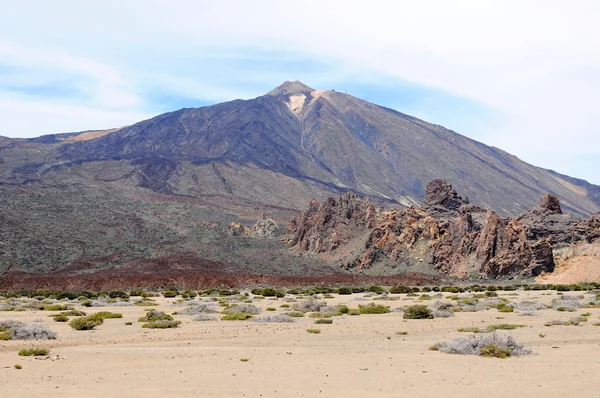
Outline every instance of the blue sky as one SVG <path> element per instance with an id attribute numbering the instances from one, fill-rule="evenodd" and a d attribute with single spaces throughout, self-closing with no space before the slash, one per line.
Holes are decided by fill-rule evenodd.
<path id="1" fill-rule="evenodd" d="M 164 1 L 160 0 L 87 2 L 60 0 L 12 2 L 4 5 L 0 18 L 0 136 L 29 137 L 58 132 L 108 128 L 128 124 L 177 108 L 208 105 L 238 98 L 246 99 L 260 96 L 286 80 L 300 80 L 316 89 L 336 89 L 446 127 L 519 156 L 530 163 L 600 184 L 600 137 L 597 126 L 597 94 L 600 90 L 600 43 L 591 37 L 600 37 L 600 7 L 591 1 L 578 1 L 578 7 L 565 8 L 561 2 L 547 1 L 543 10 L 534 2 L 461 1 L 420 4 L 413 2 L 306 1 L 299 3 L 260 0 L 252 2 Z"/>

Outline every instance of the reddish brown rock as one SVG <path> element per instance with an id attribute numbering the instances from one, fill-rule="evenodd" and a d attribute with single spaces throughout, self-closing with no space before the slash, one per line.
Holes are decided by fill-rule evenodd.
<path id="1" fill-rule="evenodd" d="M 450 184 L 442 180 L 435 180 L 427 186 L 425 203 L 421 208 L 414 207 L 404 210 L 396 209 L 376 214 L 374 206 L 352 194 L 347 194 L 338 199 L 330 199 L 322 204 L 313 201 L 308 210 L 290 224 L 287 231 L 291 235 L 290 244 L 300 250 L 321 253 L 349 253 L 341 261 L 342 266 L 351 269 L 367 269 L 378 263 L 382 262 L 392 267 L 422 265 L 428 266 L 444 274 L 457 277 L 475 276 L 497 278 L 513 276 L 531 277 L 554 271 L 553 248 L 585 240 L 591 241 L 600 238 L 600 214 L 584 221 L 562 213 L 560 201 L 552 195 L 545 195 L 538 205 L 523 215 L 510 219 L 503 219 L 494 211 L 468 205 L 459 197 Z M 347 248 L 344 244 L 369 231 L 358 256 L 356 248 Z"/>

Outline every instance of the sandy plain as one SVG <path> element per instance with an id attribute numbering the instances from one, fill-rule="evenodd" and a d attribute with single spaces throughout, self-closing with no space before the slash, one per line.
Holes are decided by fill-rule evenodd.
<path id="1" fill-rule="evenodd" d="M 251 321 L 225 321 L 203 322 L 192 321 L 193 315 L 174 315 L 183 324 L 177 329 L 143 329 L 137 319 L 143 316 L 147 307 L 117 307 L 85 308 L 76 306 L 90 314 L 100 311 L 122 312 L 123 319 L 108 319 L 94 331 L 75 331 L 65 323 L 54 322 L 47 311 L 0 312 L 0 320 L 12 319 L 29 323 L 39 319 L 58 334 L 54 341 L 0 341 L 0 397 L 190 397 L 437 397 L 600 397 L 600 327 L 592 324 L 600 322 L 600 308 L 583 308 L 573 312 L 560 312 L 550 309 L 538 311 L 538 316 L 520 316 L 518 311 L 504 314 L 493 308 L 476 312 L 456 312 L 454 317 L 429 320 L 403 320 L 401 311 L 378 315 L 336 316 L 332 324 L 315 325 L 312 317 L 295 318 L 295 323 L 258 323 Z M 457 331 L 461 327 L 483 327 L 501 323 L 524 324 L 525 327 L 501 333 L 508 333 L 533 351 L 532 355 L 503 359 L 449 354 L 428 350 L 434 343 L 468 335 Z M 527 299 L 549 304 L 559 294 L 553 291 L 497 292 L 514 303 Z M 288 311 L 280 306 L 293 296 L 287 298 L 256 300 L 252 303 L 264 311 L 257 317 L 270 316 Z M 387 299 L 375 302 L 395 308 L 415 304 L 432 305 L 436 300 L 422 301 L 404 295 L 389 295 Z M 359 294 L 324 299 L 328 305 L 347 304 L 351 309 L 368 303 L 374 298 Z M 565 320 L 590 311 L 589 321 L 576 326 L 543 326 L 550 320 Z M 16 354 L 21 348 L 46 347 L 52 349 L 49 357 L 21 357 Z M 161 298 L 157 298 L 157 308 L 170 314 L 185 307 L 173 305 L 178 300 Z M 306 333 L 308 328 L 320 328 L 321 334 Z M 276 311 L 265 311 L 266 307 L 276 307 Z M 461 293 L 459 297 L 470 297 L 470 293 Z M 578 295 L 582 292 L 567 292 L 568 295 Z M 20 370 L 14 368 L 15 363 L 23 366 Z"/>

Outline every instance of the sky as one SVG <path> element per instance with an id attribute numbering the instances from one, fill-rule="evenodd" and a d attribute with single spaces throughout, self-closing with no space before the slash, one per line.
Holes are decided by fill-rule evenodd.
<path id="1" fill-rule="evenodd" d="M 338 0 L 269 1 L 105 0 L 101 2 L 23 0 L 3 3 L 0 9 L 0 136 L 31 137 L 53 133 L 101 129 L 128 125 L 168 111 L 260 96 L 287 80 L 299 80 L 316 89 L 334 89 L 436 123 L 481 142 L 501 148 L 532 164 L 600 184 L 600 129 L 596 120 L 600 111 L 600 3 L 593 1 L 368 1 Z"/>

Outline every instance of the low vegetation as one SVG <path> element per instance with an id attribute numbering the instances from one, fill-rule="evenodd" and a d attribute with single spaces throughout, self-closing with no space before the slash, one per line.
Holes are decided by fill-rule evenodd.
<path id="1" fill-rule="evenodd" d="M 517 356 L 531 354 L 530 350 L 518 344 L 512 336 L 502 335 L 495 333 L 484 333 L 486 334 L 475 335 L 465 338 L 457 338 L 447 342 L 438 343 L 430 348 L 433 350 L 451 354 L 470 355 L 476 355 L 488 357 L 505 358 L 512 356 Z"/>
<path id="2" fill-rule="evenodd" d="M 44 348 L 33 348 L 31 349 L 23 349 L 18 352 L 19 357 L 20 356 L 44 356 L 48 355 L 50 351 L 48 349 Z"/>

